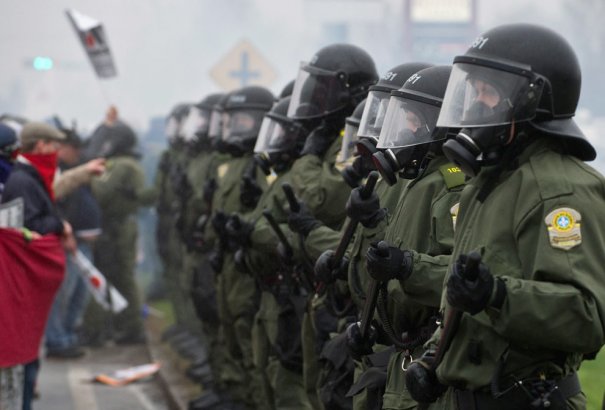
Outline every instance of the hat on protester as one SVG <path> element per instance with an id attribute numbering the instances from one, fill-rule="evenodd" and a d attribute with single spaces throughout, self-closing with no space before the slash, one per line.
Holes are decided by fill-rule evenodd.
<path id="1" fill-rule="evenodd" d="M 40 140 L 53 140 L 61 142 L 65 142 L 67 138 L 65 134 L 53 127 L 47 124 L 39 122 L 31 122 L 24 125 L 20 135 L 21 145 L 27 145 L 31 142 L 34 142 Z"/>

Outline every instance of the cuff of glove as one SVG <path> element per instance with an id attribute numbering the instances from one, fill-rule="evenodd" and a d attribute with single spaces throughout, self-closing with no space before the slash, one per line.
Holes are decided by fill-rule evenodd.
<path id="1" fill-rule="evenodd" d="M 383 208 L 377 211 L 369 217 L 359 221 L 366 228 L 367 228 L 371 229 L 376 228 L 381 221 L 384 220 L 387 214 L 387 209 Z"/>

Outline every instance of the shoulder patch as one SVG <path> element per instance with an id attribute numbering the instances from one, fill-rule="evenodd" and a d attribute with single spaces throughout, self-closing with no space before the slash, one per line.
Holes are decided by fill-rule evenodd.
<path id="1" fill-rule="evenodd" d="M 223 179 L 223 178 L 227 173 L 229 169 L 229 165 L 228 163 L 224 163 L 220 165 L 219 165 L 217 169 L 217 175 L 219 179 Z"/>
<path id="2" fill-rule="evenodd" d="M 450 212 L 452 220 L 454 231 L 456 227 L 457 216 L 458 217 L 460 203 L 458 202 L 450 208 Z"/>
<path id="3" fill-rule="evenodd" d="M 439 168 L 439 172 L 440 171 L 445 181 L 445 183 L 448 189 L 451 189 L 465 184 L 465 176 L 460 168 L 451 163 L 447 163 Z"/>
<path id="4" fill-rule="evenodd" d="M 562 207 L 554 210 L 547 215 L 544 220 L 547 227 L 550 243 L 553 248 L 568 250 L 574 248 L 582 243 L 581 224 L 581 214 L 573 208 Z"/>
<path id="5" fill-rule="evenodd" d="M 268 186 L 270 186 L 274 183 L 277 178 L 277 174 L 272 170 L 271 169 L 271 173 L 265 177 L 267 182 Z"/>

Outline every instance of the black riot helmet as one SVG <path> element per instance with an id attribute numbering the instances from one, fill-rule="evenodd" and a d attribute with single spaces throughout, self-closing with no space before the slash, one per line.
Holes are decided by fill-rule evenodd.
<path id="1" fill-rule="evenodd" d="M 377 148 L 384 150 L 373 155 L 376 167 L 387 182 L 392 185 L 396 183 L 397 172 L 402 178 L 415 179 L 426 166 L 431 156 L 426 156 L 429 151 L 435 154 L 440 153 L 440 147 L 445 137 L 445 132 L 437 131 L 436 124 L 452 67 L 448 66 L 434 66 L 422 70 L 410 76 L 401 89 L 392 92 Z"/>
<path id="2" fill-rule="evenodd" d="M 463 128 L 456 138 L 447 142 L 443 148 L 446 155 L 470 176 L 475 175 L 483 164 L 497 163 L 508 148 L 518 148 L 519 141 L 530 130 L 569 142 L 565 144 L 569 153 L 583 160 L 594 160 L 596 152 L 573 120 L 580 93 L 581 83 L 581 71 L 574 51 L 565 39 L 550 29 L 530 24 L 511 24 L 497 27 L 478 37 L 464 55 L 456 57 L 438 123 L 438 127 Z"/>
<path id="3" fill-rule="evenodd" d="M 345 112 L 340 118 L 344 119 L 366 95 L 369 87 L 377 81 L 378 76 L 374 62 L 368 53 L 356 46 L 348 44 L 333 44 L 320 49 L 308 63 L 301 63 L 292 94 L 292 100 L 288 112 L 288 117 L 298 120 L 304 120 L 323 119 L 339 112 Z"/>
<path id="4" fill-rule="evenodd" d="M 272 168 L 277 172 L 287 169 L 295 159 L 299 157 L 309 131 L 299 122 L 287 117 L 287 111 L 292 97 L 286 97 L 279 100 L 268 113 L 265 114 L 254 150 L 257 163 L 266 174 L 270 174 L 270 168 Z"/>
<path id="5" fill-rule="evenodd" d="M 287 83 L 281 91 L 278 97 L 278 100 L 291 96 L 293 91 L 295 80 L 291 80 L 291 81 Z"/>
<path id="6" fill-rule="evenodd" d="M 207 96 L 198 103 L 191 106 L 187 116 L 183 121 L 182 132 L 185 140 L 195 151 L 209 148 L 210 144 L 210 140 L 208 136 L 212 111 L 214 106 L 220 101 L 224 94 L 220 93 L 215 93 Z"/>
<path id="7" fill-rule="evenodd" d="M 431 66 L 431 64 L 414 62 L 399 65 L 391 69 L 382 76 L 378 82 L 370 87 L 364 111 L 358 133 L 360 137 L 369 138 L 377 141 L 380 135 L 380 131 L 383 123 L 390 97 L 390 93 L 401 88 L 409 77 L 415 73 L 423 69 Z"/>
<path id="8" fill-rule="evenodd" d="M 167 136 L 168 140 L 171 145 L 175 145 L 182 144 L 185 140 L 184 136 L 182 133 L 182 126 L 184 121 L 188 114 L 190 108 L 192 104 L 188 103 L 181 103 L 174 106 L 166 120 L 165 127 L 165 135 Z"/>
<path id="9" fill-rule="evenodd" d="M 253 150 L 265 113 L 270 110 L 274 102 L 274 96 L 268 89 L 258 86 L 248 86 L 232 92 L 228 94 L 223 110 L 221 122 L 222 124 L 222 140 L 225 145 L 228 152 L 234 155 L 241 155 Z"/>

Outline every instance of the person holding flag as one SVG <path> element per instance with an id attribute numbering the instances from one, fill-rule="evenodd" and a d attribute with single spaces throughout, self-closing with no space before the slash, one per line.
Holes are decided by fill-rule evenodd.
<path id="1" fill-rule="evenodd" d="M 65 267 L 65 250 L 74 252 L 76 245 L 70 224 L 60 218 L 54 202 L 53 180 L 57 166 L 57 151 L 66 137 L 63 133 L 44 123 L 31 122 L 24 126 L 20 134 L 21 151 L 3 189 L 2 204 L 21 197 L 24 204 L 24 226 L 23 233 L 10 229 L 0 229 L 0 273 L 3 285 L 0 289 L 0 328 L 7 330 L 0 340 L 0 367 L 10 367 L 24 365 L 23 410 L 31 409 L 35 381 L 39 366 L 38 351 L 53 298 L 63 278 Z"/>

